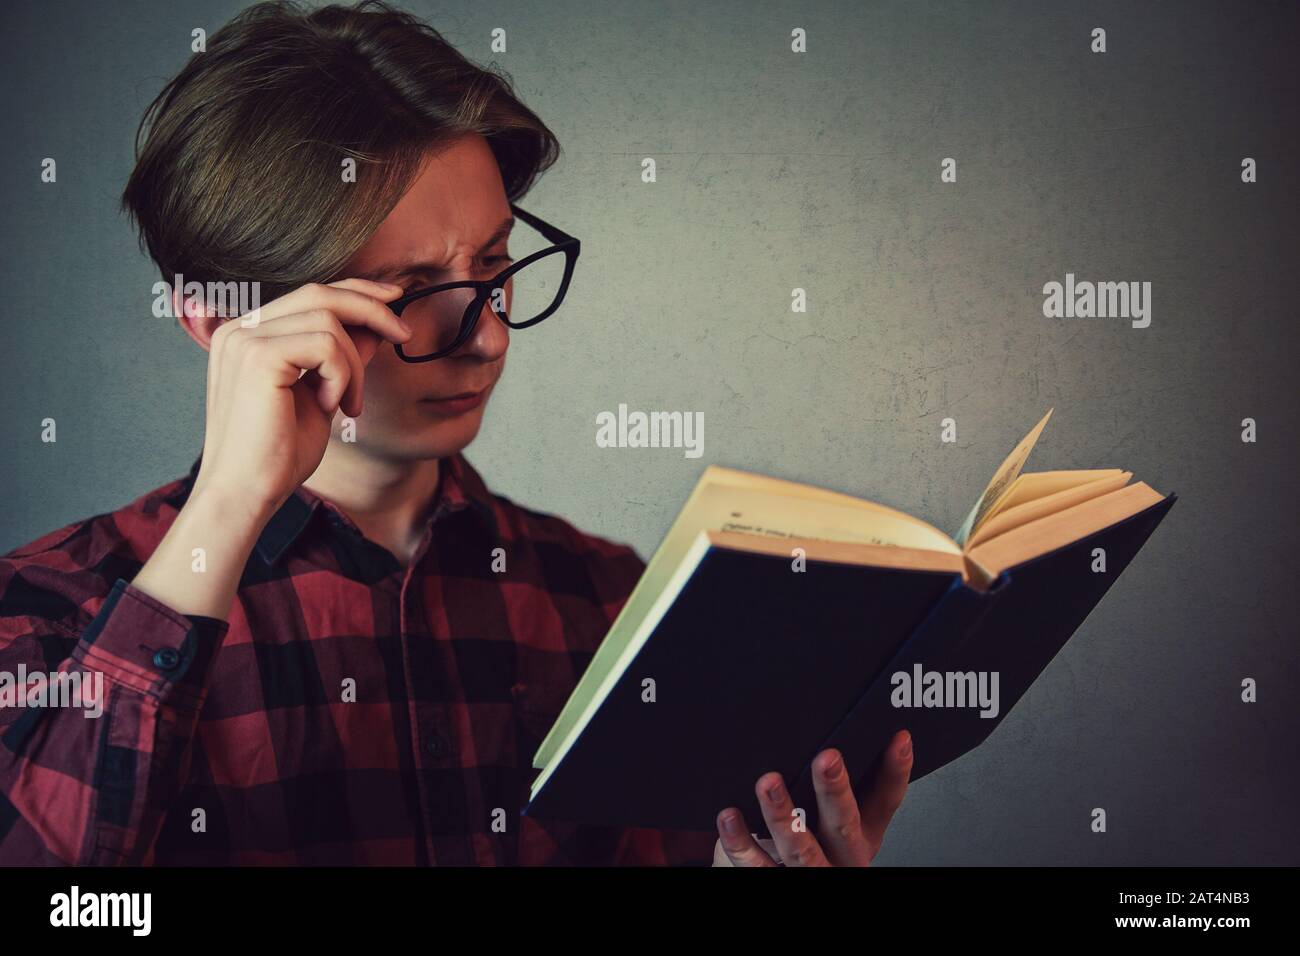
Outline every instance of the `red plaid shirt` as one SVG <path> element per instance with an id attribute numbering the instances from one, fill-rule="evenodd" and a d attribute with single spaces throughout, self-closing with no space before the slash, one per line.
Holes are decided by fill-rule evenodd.
<path id="1" fill-rule="evenodd" d="M 534 775 L 530 758 L 645 568 L 632 548 L 583 534 L 558 516 L 534 512 L 490 492 L 462 454 L 443 460 L 433 515 L 409 569 L 371 541 L 335 506 L 301 488 L 274 514 L 246 565 L 228 622 L 178 613 L 129 584 L 184 503 L 198 469 L 114 512 L 74 523 L 0 557 L 0 673 L 103 672 L 103 715 L 96 719 L 75 707 L 0 706 L 0 863 L 7 864 L 708 864 L 715 835 L 593 827 L 539 821 L 519 815 Z"/>

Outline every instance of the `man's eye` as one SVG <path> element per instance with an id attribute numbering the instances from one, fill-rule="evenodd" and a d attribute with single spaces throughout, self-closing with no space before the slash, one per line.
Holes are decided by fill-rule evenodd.
<path id="1" fill-rule="evenodd" d="M 484 268 L 492 268 L 499 271 L 515 261 L 509 253 L 505 254 L 482 257 L 479 261 Z M 409 295 L 429 287 L 427 283 L 416 283 L 409 286 L 403 286 L 403 295 Z"/>

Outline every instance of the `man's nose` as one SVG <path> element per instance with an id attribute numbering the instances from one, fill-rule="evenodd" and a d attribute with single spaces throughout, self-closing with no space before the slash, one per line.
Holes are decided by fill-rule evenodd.
<path id="1" fill-rule="evenodd" d="M 485 361 L 493 361 L 500 358 L 508 348 L 509 338 L 509 328 L 492 307 L 490 302 L 485 302 L 480 312 L 472 334 L 457 352 L 467 354 L 471 354 Z"/>

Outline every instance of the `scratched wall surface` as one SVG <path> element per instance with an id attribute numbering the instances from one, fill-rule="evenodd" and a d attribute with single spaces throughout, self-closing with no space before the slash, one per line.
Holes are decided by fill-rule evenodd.
<path id="1" fill-rule="evenodd" d="M 583 254 L 565 310 L 547 325 L 515 335 L 508 369 L 469 456 L 496 491 L 650 554 L 707 462 L 747 468 L 867 496 L 955 529 L 998 461 L 1049 406 L 1055 409 L 1030 468 L 1125 467 L 1181 502 L 1109 595 L 986 745 L 913 787 L 879 859 L 888 864 L 1206 864 L 1299 862 L 1296 627 L 1290 599 L 1297 573 L 1295 257 L 1297 252 L 1296 5 L 1288 3 L 738 3 L 411 3 L 471 58 L 504 66 L 523 97 L 558 134 L 565 154 L 524 205 L 583 239 Z M 0 357 L 0 550 L 128 500 L 184 471 L 201 445 L 204 355 L 149 310 L 154 275 L 115 204 L 130 167 L 132 133 L 146 103 L 186 58 L 191 28 L 217 29 L 240 3 L 11 3 L 0 58 L 4 112 Z M 1044 319 L 1042 285 L 1070 272 L 1080 279 L 1152 283 L 1151 326 L 1140 330 L 1121 319 Z M 597 448 L 595 415 L 628 407 L 704 413 L 704 451 Z M 38 161 L 59 156 L 58 189 L 39 184 Z M 1259 681 L 1259 703 L 1239 702 L 1242 678 Z M 507 53 L 487 51 L 491 28 L 507 29 Z M 1091 808 L 1107 809 L 1108 833 L 1089 832 Z M 44 416 L 58 420 L 58 444 L 39 441 Z M 1089 52 L 1092 28 L 1106 28 L 1107 53 Z M 807 30 L 808 53 L 789 51 L 794 27 Z M 1241 182 L 1242 158 L 1258 161 L 1258 183 Z M 1245 417 L 1258 420 L 1258 443 L 1239 440 Z M 957 160 L 957 183 L 939 181 L 943 158 Z M 939 442 L 943 418 L 956 419 L 958 441 Z M 791 312 L 793 288 L 807 290 L 808 312 Z M 657 183 L 641 182 L 643 158 L 657 161 Z"/>

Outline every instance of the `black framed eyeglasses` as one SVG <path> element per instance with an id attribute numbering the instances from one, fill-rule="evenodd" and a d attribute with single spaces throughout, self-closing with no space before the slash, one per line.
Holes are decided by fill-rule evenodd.
<path id="1" fill-rule="evenodd" d="M 551 245 L 511 263 L 491 279 L 449 282 L 413 291 L 387 304 L 390 309 L 414 329 L 411 339 L 394 347 L 398 356 L 407 363 L 429 362 L 450 355 L 472 336 L 483 308 L 488 306 L 509 328 L 520 329 L 536 325 L 554 313 L 565 296 L 580 250 L 580 241 L 512 203 L 509 208 L 517 218 L 537 230 Z"/>

